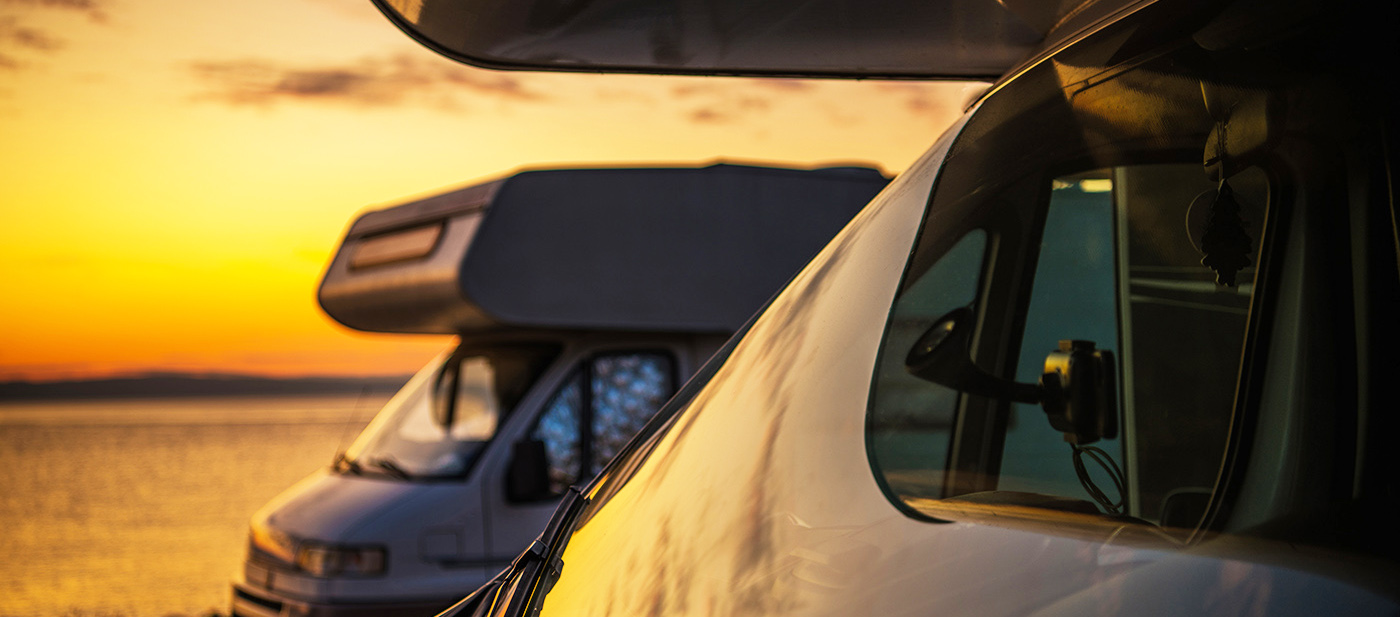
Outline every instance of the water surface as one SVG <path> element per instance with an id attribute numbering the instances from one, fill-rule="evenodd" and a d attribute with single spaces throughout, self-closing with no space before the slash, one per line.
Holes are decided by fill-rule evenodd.
<path id="1" fill-rule="evenodd" d="M 388 397 L 302 396 L 24 402 L 0 402 L 0 557 L 0 617 L 79 617 L 197 615 L 228 610 L 229 576 L 242 560 L 248 520 L 255 510 L 285 488 L 330 461 L 338 447 L 345 447 Z"/>

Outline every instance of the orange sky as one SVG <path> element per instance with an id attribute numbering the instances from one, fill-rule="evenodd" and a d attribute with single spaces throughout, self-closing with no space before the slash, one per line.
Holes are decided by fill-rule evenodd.
<path id="1" fill-rule="evenodd" d="M 254 0 L 223 3 L 180 0 L 0 0 L 0 378 L 41 380 L 165 371 L 305 375 L 363 375 L 410 373 L 447 343 L 445 338 L 358 334 L 330 322 L 315 304 L 315 287 L 344 227 L 357 211 L 531 167 L 604 163 L 697 163 L 719 159 L 805 166 L 856 161 L 899 172 L 954 118 L 966 92 L 959 85 L 580 75 L 488 72 L 458 65 L 414 44 L 364 0 Z"/>

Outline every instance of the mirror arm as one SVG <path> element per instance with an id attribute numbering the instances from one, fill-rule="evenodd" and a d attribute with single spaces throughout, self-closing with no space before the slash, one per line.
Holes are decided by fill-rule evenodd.
<path id="1" fill-rule="evenodd" d="M 972 311 L 964 307 L 950 312 L 939 319 L 919 338 L 906 356 L 905 367 L 908 372 L 922 379 L 973 395 L 1020 403 L 1041 405 L 1052 428 L 1062 433 L 1068 443 L 1081 445 L 1117 435 L 1114 357 L 1110 351 L 1097 349 L 1092 341 L 1064 340 L 1047 356 L 1043 373 L 1038 383 L 1022 383 L 992 375 L 974 364 L 969 351 L 973 317 Z"/>
<path id="2" fill-rule="evenodd" d="M 1021 383 L 997 377 L 985 371 L 972 362 L 969 354 L 973 315 L 970 309 L 963 307 L 954 310 L 939 318 L 917 341 L 906 356 L 905 367 L 908 372 L 922 379 L 975 395 L 1029 404 L 1041 403 L 1042 396 L 1040 384 Z"/>
<path id="3" fill-rule="evenodd" d="M 1043 390 L 1039 383 L 1023 383 L 997 377 L 983 370 L 971 362 L 967 362 L 955 375 L 951 375 L 946 383 L 941 383 L 956 390 L 974 395 L 1028 404 L 1038 404 L 1042 402 Z"/>

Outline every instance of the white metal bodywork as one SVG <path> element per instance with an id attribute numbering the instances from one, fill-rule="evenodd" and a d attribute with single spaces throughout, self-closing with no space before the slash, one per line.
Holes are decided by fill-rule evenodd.
<path id="1" fill-rule="evenodd" d="M 507 573 L 462 603 L 457 614 L 530 615 L 1079 615 L 1394 614 L 1399 606 L 1394 462 L 1387 452 L 1395 424 L 1386 406 L 1396 361 L 1397 272 L 1393 175 L 1394 113 L 1351 62 L 1350 22 L 1308 3 L 1290 4 L 1281 18 L 1261 3 L 1238 3 L 1216 13 L 1191 3 L 1137 3 L 1052 45 L 992 89 L 923 159 L 890 186 L 798 276 L 734 345 L 719 368 L 662 412 L 668 418 L 553 520 L 550 534 Z M 1090 271 L 1104 274 L 1111 315 L 1100 343 L 1122 353 L 1129 439 L 1105 448 L 1123 453 L 1128 479 L 1102 499 L 1084 471 L 1068 492 L 1027 490 L 1038 477 L 1006 473 L 1017 453 L 1022 473 L 1053 447 L 1068 470 L 1073 434 L 1050 429 L 1040 404 L 924 378 L 954 390 L 948 451 L 923 450 L 925 475 L 894 477 L 878 450 L 880 388 L 913 370 L 902 346 L 887 354 L 906 297 L 973 310 L 977 324 L 965 353 L 1004 381 L 1048 383 L 1053 344 L 1031 336 L 1038 290 L 1073 298 L 1091 295 Z M 987 232 L 976 261 L 950 268 L 972 280 L 970 295 L 911 293 L 970 230 Z M 1213 228 L 1247 235 L 1239 281 L 1224 282 L 1204 238 Z M 1101 214 L 1102 237 L 1086 226 L 1050 235 L 1052 212 L 1060 200 Z M 1041 276 L 1054 248 L 1089 238 L 1098 244 L 1059 276 Z M 1050 311 L 1073 342 L 1098 316 L 1067 302 Z M 1031 448 L 1012 442 L 1010 420 L 1048 434 Z M 1151 484 L 1197 466 L 1193 477 L 1154 494 Z M 1133 251 L 1174 251 L 1175 263 L 1157 263 Z M 1196 225 L 1197 202 L 1210 209 L 1211 223 Z M 1202 425 L 1218 450 L 1202 457 Z M 1189 311 L 1189 318 L 1164 319 L 1158 309 Z M 1195 395 L 1216 389 L 1220 399 L 1199 405 Z M 1167 513 L 1195 497 L 1199 511 Z M 916 326 L 932 332 L 941 309 Z M 936 488 L 920 495 L 904 485 Z"/>
<path id="2" fill-rule="evenodd" d="M 673 357 L 679 378 L 693 373 L 722 341 L 721 337 L 697 335 L 636 335 L 593 333 L 575 338 L 509 415 L 465 478 L 439 481 L 408 481 L 383 475 L 365 476 L 320 470 L 283 492 L 253 516 L 253 527 L 284 535 L 292 542 L 312 541 L 327 544 L 383 547 L 388 557 L 384 575 L 316 577 L 289 564 L 249 558 L 233 577 L 232 613 L 246 617 L 282 615 L 393 614 L 407 611 L 431 614 L 495 575 L 535 538 L 557 505 L 557 500 L 515 503 L 506 498 L 505 480 L 514 444 L 524 438 L 543 410 L 543 406 L 580 362 L 606 352 L 661 351 Z"/>

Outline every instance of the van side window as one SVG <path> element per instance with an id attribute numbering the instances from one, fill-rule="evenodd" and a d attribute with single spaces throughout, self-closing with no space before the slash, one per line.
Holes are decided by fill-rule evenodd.
<path id="1" fill-rule="evenodd" d="M 867 437 L 872 459 L 888 489 L 898 494 L 938 498 L 941 494 L 958 397 L 958 391 L 919 379 L 905 370 L 904 359 L 916 340 L 940 316 L 957 307 L 969 305 L 975 300 L 987 244 L 987 233 L 979 228 L 964 236 L 930 268 L 908 285 L 893 307 L 873 390 L 872 406 L 867 418 Z"/>
<path id="2" fill-rule="evenodd" d="M 873 470 L 888 495 L 902 510 L 935 518 L 967 503 L 1042 507 L 1133 518 L 1165 527 L 1192 529 L 1200 523 L 1212 496 L 1229 433 L 1268 195 L 1268 176 L 1254 168 L 1230 179 L 1248 241 L 1247 263 L 1234 286 L 1219 285 L 1199 250 L 1219 184 L 1206 180 L 1198 163 L 1152 163 L 1096 169 L 1024 183 L 988 210 L 988 232 L 967 233 L 939 258 L 916 252 L 910 263 L 933 263 L 922 274 L 912 268 L 891 310 L 867 416 L 867 442 Z M 1098 388 L 1106 418 L 1098 433 L 1073 435 L 1056 422 L 1043 381 L 1060 351 L 1090 344 L 1100 359 Z M 958 379 L 921 374 L 905 364 L 917 340 L 921 346 L 939 317 L 957 307 L 973 308 L 957 327 L 967 329 L 964 358 L 998 384 L 951 387 Z M 1015 233 L 998 233 L 1016 224 L 1035 226 L 1019 244 Z M 930 253 L 946 241 L 921 241 L 919 251 Z M 1005 369 L 991 368 L 999 356 Z"/>
<path id="3" fill-rule="evenodd" d="M 1015 374 L 1017 382 L 1036 383 L 1042 375 L 1047 354 L 1056 349 L 1060 340 L 1092 341 L 1098 349 L 1123 357 L 1118 342 L 1113 200 L 1111 180 L 1101 173 L 1089 173 L 1053 180 L 1045 217 Z M 1051 426 L 1040 404 L 1014 403 L 1008 420 L 997 490 L 1085 497 L 1062 435 Z M 1119 440 L 1105 437 L 1092 445 L 1118 456 Z M 1111 486 L 1111 479 L 1103 478 L 1098 486 Z"/>
<path id="4" fill-rule="evenodd" d="M 592 374 L 591 473 L 595 473 L 605 466 L 675 392 L 674 367 L 669 356 L 662 354 L 627 354 L 600 356 L 594 360 Z"/>
<path id="5" fill-rule="evenodd" d="M 544 442 L 549 466 L 550 485 L 554 494 L 562 494 L 568 486 L 589 480 L 617 453 L 676 390 L 675 365 L 672 355 L 662 352 L 629 352 L 597 355 L 579 366 L 549 401 L 529 437 Z"/>
<path id="6" fill-rule="evenodd" d="M 581 367 L 573 373 L 549 402 L 529 438 L 542 441 L 545 445 L 551 492 L 557 495 L 563 493 L 566 488 L 579 480 L 579 469 L 581 441 L 579 430 L 583 408 L 582 385 L 584 372 Z"/>

